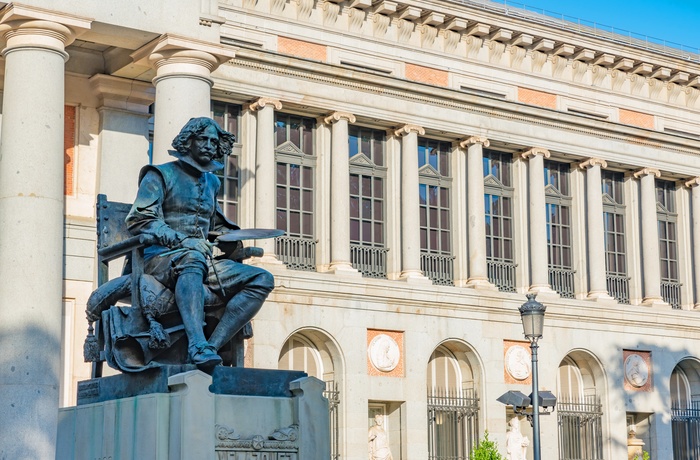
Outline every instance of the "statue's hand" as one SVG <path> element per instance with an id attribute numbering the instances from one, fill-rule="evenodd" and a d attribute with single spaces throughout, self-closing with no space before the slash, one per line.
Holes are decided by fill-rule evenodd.
<path id="1" fill-rule="evenodd" d="M 179 244 L 183 248 L 197 251 L 208 257 L 212 256 L 212 244 L 204 239 L 196 238 L 192 237 L 188 237 Z"/>

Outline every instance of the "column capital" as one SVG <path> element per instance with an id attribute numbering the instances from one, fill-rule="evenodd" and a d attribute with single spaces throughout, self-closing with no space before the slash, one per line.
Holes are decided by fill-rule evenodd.
<path id="1" fill-rule="evenodd" d="M 10 3 L 0 11 L 0 33 L 6 41 L 6 45 L 2 52 L 3 56 L 15 49 L 27 47 L 47 49 L 59 53 L 67 60 L 68 56 L 64 48 L 71 44 L 78 36 L 91 28 L 92 19 L 64 14 L 44 9 Z"/>
<path id="2" fill-rule="evenodd" d="M 276 110 L 281 110 L 283 106 L 281 102 L 277 99 L 266 97 L 261 97 L 249 105 L 249 109 L 253 111 L 257 111 L 262 109 L 268 106 L 272 106 Z"/>
<path id="3" fill-rule="evenodd" d="M 472 145 L 476 144 L 480 144 L 484 147 L 490 147 L 490 141 L 488 138 L 481 136 L 470 136 L 459 141 L 459 147 L 465 149 Z"/>
<path id="4" fill-rule="evenodd" d="M 650 175 L 654 175 L 656 179 L 660 177 L 660 172 L 658 169 L 645 167 L 633 173 L 634 178 L 639 178 L 643 176 Z"/>
<path id="5" fill-rule="evenodd" d="M 406 124 L 401 127 L 395 130 L 394 133 L 395 136 L 400 137 L 413 133 L 420 135 L 425 135 L 425 129 L 417 125 L 411 124 Z"/>
<path id="6" fill-rule="evenodd" d="M 601 169 L 603 169 L 607 168 L 607 163 L 605 160 L 597 158 L 590 158 L 578 164 L 581 169 L 588 169 L 593 167 L 597 165 L 601 167 Z"/>
<path id="7" fill-rule="evenodd" d="M 90 85 L 92 89 L 101 101 L 103 107 L 106 107 L 140 113 L 147 114 L 149 107 L 155 100 L 155 88 L 152 84 L 103 74 L 96 74 L 89 78 Z"/>
<path id="8" fill-rule="evenodd" d="M 341 111 L 336 111 L 325 117 L 323 120 L 325 124 L 333 124 L 341 120 L 345 120 L 351 123 L 356 123 L 356 117 L 352 113 Z"/>
<path id="9" fill-rule="evenodd" d="M 700 185 L 700 177 L 696 177 L 684 182 L 684 185 L 689 188 L 693 188 L 699 185 Z"/>
<path id="10" fill-rule="evenodd" d="M 533 147 L 520 153 L 522 158 L 528 160 L 533 158 L 537 156 L 543 156 L 545 159 L 550 157 L 551 153 L 547 149 L 540 147 Z"/>
<path id="11" fill-rule="evenodd" d="M 170 76 L 187 76 L 204 79 L 211 84 L 210 74 L 223 63 L 235 57 L 235 50 L 210 42 L 169 34 L 163 34 L 134 52 L 131 57 L 136 65 L 154 67 L 157 73 L 154 83 L 159 79 L 166 78 Z"/>

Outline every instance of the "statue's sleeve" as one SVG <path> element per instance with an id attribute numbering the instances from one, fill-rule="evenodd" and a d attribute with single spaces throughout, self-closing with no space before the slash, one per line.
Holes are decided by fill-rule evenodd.
<path id="1" fill-rule="evenodd" d="M 126 219 L 127 228 L 134 235 L 145 234 L 154 236 L 161 246 L 172 248 L 178 247 L 181 241 L 185 239 L 186 235 L 175 231 L 165 223 L 162 206 L 164 200 L 165 188 L 162 176 L 155 170 L 149 170 L 142 178 L 135 201 Z"/>

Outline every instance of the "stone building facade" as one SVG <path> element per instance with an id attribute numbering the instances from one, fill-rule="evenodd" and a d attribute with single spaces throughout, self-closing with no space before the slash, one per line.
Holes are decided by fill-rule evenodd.
<path id="1" fill-rule="evenodd" d="M 0 173 L 0 414 L 0 438 L 7 454 L 32 451 L 36 458 L 52 458 L 57 407 L 75 404 L 76 382 L 90 377 L 90 367 L 81 361 L 85 302 L 95 286 L 95 195 L 129 203 L 135 196 L 138 171 L 144 164 L 168 162 L 167 148 L 179 128 L 192 116 L 214 116 L 239 139 L 224 174 L 221 203 L 241 227 L 284 228 L 286 237 L 259 242 L 266 255 L 255 262 L 275 273 L 276 287 L 254 324 L 255 337 L 247 343 L 246 364 L 254 367 L 302 369 L 328 382 L 335 459 L 367 459 L 367 431 L 376 414 L 383 415 L 395 460 L 463 458 L 486 430 L 504 447 L 510 411 L 495 399 L 512 388 L 530 394 L 529 352 L 517 309 L 531 291 L 547 306 L 544 337 L 540 343 L 540 387 L 558 396 L 557 410 L 541 420 L 543 458 L 626 459 L 630 438 L 657 458 L 686 458 L 700 399 L 699 317 L 700 293 L 700 57 L 484 1 L 255 0 L 112 2 L 26 0 L 0 9 L 4 61 Z"/>

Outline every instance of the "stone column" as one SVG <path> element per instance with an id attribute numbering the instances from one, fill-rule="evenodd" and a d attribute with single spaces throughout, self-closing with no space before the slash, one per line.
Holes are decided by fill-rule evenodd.
<path id="1" fill-rule="evenodd" d="M 407 124 L 395 131 L 395 135 L 402 139 L 401 155 L 401 227 L 402 269 L 400 279 L 412 281 L 416 279 L 427 280 L 421 269 L 420 224 L 419 186 L 418 159 L 418 135 L 425 135 L 425 130 L 421 127 L 415 125 Z"/>
<path id="2" fill-rule="evenodd" d="M 263 97 L 251 104 L 250 109 L 257 113 L 255 181 L 255 227 L 260 228 L 276 228 L 276 171 L 275 150 L 274 117 L 275 110 L 281 110 L 282 105 L 279 100 Z M 264 249 L 264 255 L 258 262 L 281 264 L 275 254 L 275 239 L 258 240 L 255 245 Z"/>
<path id="3" fill-rule="evenodd" d="M 349 222 L 350 209 L 349 198 L 349 157 L 348 124 L 356 121 L 355 115 L 345 112 L 336 112 L 325 118 L 325 124 L 332 124 L 331 141 L 331 187 L 330 191 L 331 197 L 331 256 L 330 271 L 339 274 L 360 274 L 351 266 Z"/>
<path id="4" fill-rule="evenodd" d="M 695 283 L 695 293 L 694 309 L 700 309 L 700 177 L 696 177 L 684 184 L 691 189 L 692 213 L 692 235 L 693 257 L 693 271 Z"/>
<path id="5" fill-rule="evenodd" d="M 467 150 L 467 223 L 469 264 L 469 276 L 466 286 L 474 288 L 497 289 L 488 280 L 486 245 L 483 163 L 483 148 L 490 146 L 490 141 L 486 137 L 472 136 L 460 142 L 460 147 Z"/>
<path id="6" fill-rule="evenodd" d="M 550 152 L 544 148 L 534 147 L 522 153 L 522 158 L 529 161 L 528 169 L 529 193 L 529 228 L 530 250 L 530 266 L 531 292 L 552 292 L 549 284 L 547 234 L 545 193 L 544 182 L 544 159 L 550 157 Z"/>
<path id="7" fill-rule="evenodd" d="M 137 64 L 148 63 L 156 69 L 156 76 L 153 80 L 156 90 L 156 99 L 153 148 L 153 165 L 173 161 L 168 153 L 174 138 L 189 119 L 195 117 L 210 116 L 211 111 L 210 92 L 213 82 L 210 75 L 219 65 L 235 56 L 234 51 L 220 45 L 167 34 L 146 45 L 131 55 Z"/>
<path id="8" fill-rule="evenodd" d="M 99 136 L 98 191 L 106 195 L 110 200 L 130 203 L 134 200 L 137 189 L 136 184 L 141 167 L 148 164 L 148 131 L 149 107 L 155 99 L 155 90 L 152 84 L 100 74 L 90 77 L 90 84 L 102 104 L 98 109 L 100 116 Z"/>
<path id="9" fill-rule="evenodd" d="M 602 193 L 602 183 L 601 168 L 607 168 L 606 160 L 592 158 L 580 163 L 579 167 L 586 170 L 587 229 L 589 288 L 588 299 L 612 300 L 607 291 L 607 284 L 605 258 L 605 250 Z"/>
<path id="10" fill-rule="evenodd" d="M 0 33 L 4 36 L 5 47 L 2 52 L 5 60 L 0 156 L 0 341 L 0 457 L 10 459 L 28 458 L 54 458 L 58 416 L 63 284 L 64 166 L 64 71 L 68 55 L 65 50 L 78 33 L 90 28 L 90 21 L 10 3 L 0 14 Z"/>
<path id="11" fill-rule="evenodd" d="M 658 220 L 656 206 L 656 199 L 655 178 L 660 176 L 659 170 L 652 168 L 644 168 L 634 173 L 634 177 L 640 179 L 641 187 L 641 232 L 643 273 L 644 289 L 643 304 L 648 305 L 662 303 L 661 290 L 660 262 L 658 228 Z"/>

